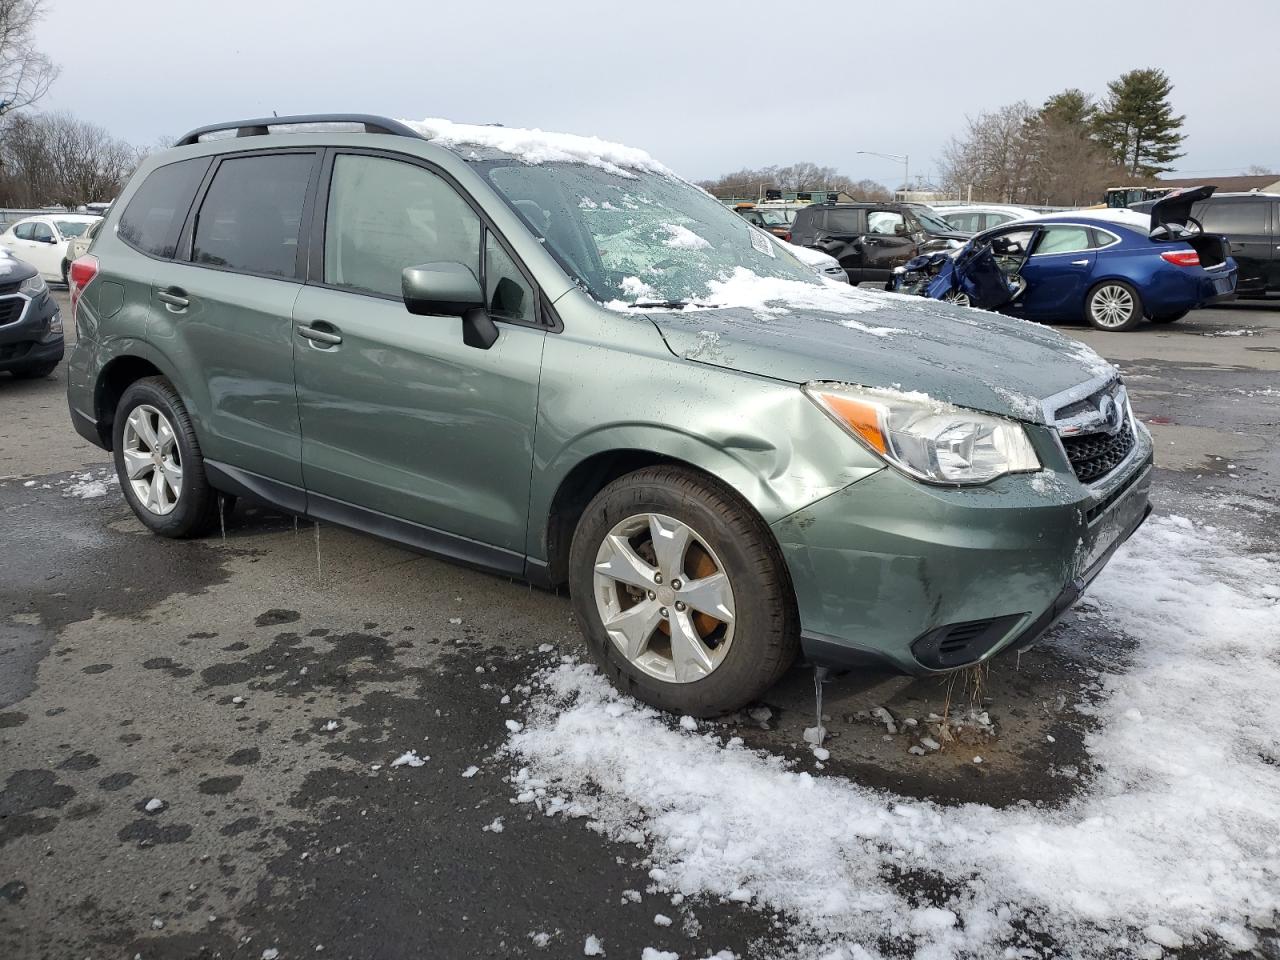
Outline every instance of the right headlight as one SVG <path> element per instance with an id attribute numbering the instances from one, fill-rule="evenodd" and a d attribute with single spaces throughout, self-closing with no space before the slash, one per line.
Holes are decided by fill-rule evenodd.
<path id="1" fill-rule="evenodd" d="M 892 465 L 920 481 L 945 484 L 981 484 L 1010 473 L 1039 471 L 1042 467 L 1024 427 L 1017 422 L 940 402 L 920 394 L 826 382 L 814 382 L 804 385 L 804 393 L 847 432 Z"/>

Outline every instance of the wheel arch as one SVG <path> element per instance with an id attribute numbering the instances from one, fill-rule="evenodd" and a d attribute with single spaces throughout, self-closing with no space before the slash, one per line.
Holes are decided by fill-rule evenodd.
<path id="1" fill-rule="evenodd" d="M 115 413 L 121 398 L 130 385 L 141 379 L 153 376 L 163 376 L 182 394 L 173 372 L 173 368 L 164 357 L 141 342 L 134 341 L 122 346 L 121 350 L 104 363 L 95 381 L 94 394 L 94 415 L 96 427 L 106 449 L 112 450 Z"/>
<path id="2" fill-rule="evenodd" d="M 758 517 L 772 537 L 773 533 L 758 506 L 734 482 L 707 466 L 667 452 L 631 447 L 620 447 L 595 452 L 581 459 L 564 473 L 549 500 L 544 522 L 531 526 L 532 546 L 545 557 L 545 581 L 548 586 L 557 587 L 567 584 L 570 546 L 579 521 L 588 504 L 607 485 L 620 477 L 648 467 L 659 466 L 682 467 L 733 493 Z"/>

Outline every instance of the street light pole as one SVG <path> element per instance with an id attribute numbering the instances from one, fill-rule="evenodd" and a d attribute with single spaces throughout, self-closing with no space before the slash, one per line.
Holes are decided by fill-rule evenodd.
<path id="1" fill-rule="evenodd" d="M 909 155 L 895 155 L 870 151 L 859 150 L 856 154 L 874 156 L 903 163 L 904 167 L 903 188 L 904 194 L 909 188 Z"/>

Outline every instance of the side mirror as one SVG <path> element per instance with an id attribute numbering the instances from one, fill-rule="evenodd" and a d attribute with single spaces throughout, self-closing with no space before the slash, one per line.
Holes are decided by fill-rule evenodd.
<path id="1" fill-rule="evenodd" d="M 474 273 L 464 264 L 453 262 L 437 262 L 404 268 L 402 274 L 402 294 L 408 312 L 418 315 L 460 316 L 463 321 L 464 342 L 470 346 L 488 350 L 498 338 L 498 329 L 486 310 L 484 294 Z"/>

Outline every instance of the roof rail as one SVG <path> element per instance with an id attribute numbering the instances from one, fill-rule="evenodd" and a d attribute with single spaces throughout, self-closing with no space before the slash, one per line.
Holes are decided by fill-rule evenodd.
<path id="1" fill-rule="evenodd" d="M 301 115 L 250 119 L 213 124 L 190 131 L 176 142 L 174 146 L 183 146 L 198 143 L 201 137 L 211 133 L 234 130 L 236 138 L 267 135 L 272 126 L 338 123 L 362 124 L 365 132 L 425 139 L 422 135 L 399 121 L 374 115 L 362 114 L 309 114 Z"/>

